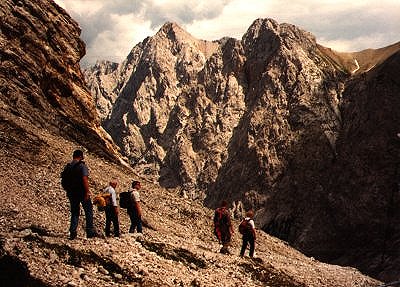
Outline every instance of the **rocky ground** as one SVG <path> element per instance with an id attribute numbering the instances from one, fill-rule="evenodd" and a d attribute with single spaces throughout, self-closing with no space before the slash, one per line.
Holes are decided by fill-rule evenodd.
<path id="1" fill-rule="evenodd" d="M 257 230 L 256 259 L 238 257 L 240 241 L 239 235 L 235 233 L 230 255 L 218 254 L 219 246 L 212 233 L 212 210 L 203 207 L 200 203 L 181 197 L 182 190 L 173 189 L 168 190 L 158 187 L 152 166 L 138 166 L 135 170 L 106 161 L 87 151 L 85 159 L 91 171 L 90 182 L 92 194 L 100 193 L 110 178 L 119 178 L 117 193 L 127 189 L 132 179 L 140 179 L 143 187 L 142 194 L 145 226 L 143 235 L 127 234 L 129 221 L 125 209 L 120 211 L 121 228 L 123 233 L 121 238 L 102 238 L 86 239 L 81 224 L 77 240 L 68 240 L 69 213 L 67 200 L 59 182 L 59 174 L 65 162 L 70 161 L 70 155 L 77 145 L 29 124 L 22 119 L 2 111 L 1 116 L 0 150 L 2 158 L 0 168 L 3 179 L 0 184 L 0 195 L 3 200 L 0 221 L 0 280 L 10 286 L 277 286 L 309 286 L 362 287 L 379 286 L 379 282 L 359 273 L 356 269 L 325 264 L 305 256 L 281 241 Z M 95 210 L 95 220 L 98 231 L 103 232 L 104 213 Z"/>

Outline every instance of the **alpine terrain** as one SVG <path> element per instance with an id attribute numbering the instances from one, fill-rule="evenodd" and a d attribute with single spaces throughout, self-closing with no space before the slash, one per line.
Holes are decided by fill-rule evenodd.
<path id="1" fill-rule="evenodd" d="M 84 72 L 89 86 L 95 98 L 102 125 L 132 165 L 153 164 L 160 185 L 166 188 L 181 188 L 181 193 L 189 198 L 202 201 L 209 207 L 216 207 L 222 199 L 228 200 L 240 217 L 246 209 L 253 208 L 256 212 L 256 223 L 262 230 L 285 241 L 306 254 L 331 263 L 354 266 L 374 277 L 384 280 L 394 280 L 400 278 L 400 209 L 395 207 L 400 204 L 398 168 L 399 164 L 400 139 L 397 135 L 400 131 L 400 80 L 398 76 L 400 67 L 400 43 L 379 49 L 348 53 L 341 53 L 319 45 L 313 35 L 290 24 L 279 24 L 271 19 L 256 19 L 241 39 L 224 38 L 213 42 L 196 39 L 174 23 L 167 23 L 153 36 L 136 45 L 122 63 L 99 62 Z"/>
<path id="2" fill-rule="evenodd" d="M 397 167 L 396 107 L 398 60 L 397 46 L 351 54 L 341 54 L 317 45 L 311 35 L 291 25 L 279 24 L 269 19 L 255 21 L 241 41 L 231 39 L 209 42 L 194 39 L 175 24 L 168 23 L 154 36 L 137 45 L 122 64 L 101 63 L 82 74 L 79 63 L 85 52 L 78 25 L 65 11 L 50 0 L 2 0 L 0 4 L 0 138 L 1 170 L 0 193 L 2 200 L 0 211 L 0 281 L 2 286 L 251 286 L 296 287 L 327 286 L 379 286 L 399 274 L 396 264 L 397 212 Z M 60 183 L 60 173 L 76 148 L 84 150 L 86 162 L 90 170 L 89 183 L 92 196 L 101 193 L 111 179 L 118 178 L 117 193 L 127 190 L 133 179 L 141 181 L 144 234 L 128 234 L 129 218 L 125 209 L 120 209 L 121 238 L 85 238 L 83 212 L 76 240 L 68 240 L 69 203 Z M 212 231 L 213 209 L 221 199 L 229 200 L 235 229 L 230 256 L 218 253 L 220 246 Z M 237 229 L 243 211 L 251 207 L 256 210 L 257 241 L 255 259 L 238 256 L 241 242 Z M 94 209 L 96 230 L 103 235 L 105 213 Z"/>

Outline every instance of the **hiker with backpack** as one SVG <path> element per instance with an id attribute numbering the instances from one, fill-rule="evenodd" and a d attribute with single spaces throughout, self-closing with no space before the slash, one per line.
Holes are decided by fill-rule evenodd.
<path id="1" fill-rule="evenodd" d="M 222 244 L 222 248 L 220 249 L 220 253 L 226 254 L 230 254 L 228 247 L 231 241 L 232 233 L 233 235 L 233 230 L 231 222 L 231 217 L 230 213 L 228 209 L 228 205 L 226 201 L 222 201 L 220 207 L 215 210 L 214 215 L 214 232 L 220 244 Z"/>
<path id="2" fill-rule="evenodd" d="M 83 151 L 79 150 L 75 150 L 73 153 L 73 160 L 66 165 L 61 175 L 61 183 L 67 194 L 70 204 L 70 210 L 71 214 L 70 221 L 70 226 L 69 230 L 70 234 L 69 239 L 72 240 L 76 238 L 80 212 L 80 206 L 81 204 L 85 212 L 86 226 L 86 234 L 88 238 L 97 237 L 98 235 L 93 224 L 93 207 L 90 195 L 88 179 L 89 175 L 89 171 L 88 168 L 83 160 L 84 158 Z"/>
<path id="3" fill-rule="evenodd" d="M 138 233 L 142 233 L 142 212 L 140 202 L 140 197 L 139 190 L 141 187 L 141 185 L 139 181 L 133 181 L 129 190 L 131 194 L 131 202 L 127 207 L 127 212 L 130 218 L 131 224 L 129 229 L 129 233 L 134 233 L 136 228 Z"/>
<path id="4" fill-rule="evenodd" d="M 250 258 L 254 258 L 255 242 L 256 238 L 255 225 L 253 218 L 255 213 L 251 210 L 249 210 L 246 214 L 246 216 L 242 221 L 239 226 L 239 231 L 242 235 L 242 245 L 240 253 L 240 256 L 243 257 L 246 249 L 249 244 L 250 246 L 249 254 Z"/>
<path id="5" fill-rule="evenodd" d="M 106 220 L 105 229 L 105 233 L 106 237 L 110 237 L 111 232 L 110 231 L 112 222 L 113 226 L 114 237 L 119 237 L 120 235 L 119 222 L 118 216 L 119 212 L 118 207 L 116 193 L 115 189 L 117 185 L 117 181 L 118 180 L 114 179 L 109 182 L 109 186 L 108 186 L 104 189 L 104 193 L 110 195 L 104 210 L 105 210 Z"/>

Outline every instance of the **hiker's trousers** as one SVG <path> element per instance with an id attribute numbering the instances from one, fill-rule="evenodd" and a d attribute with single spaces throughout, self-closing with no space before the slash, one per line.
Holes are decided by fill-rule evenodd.
<path id="1" fill-rule="evenodd" d="M 93 220 L 93 207 L 91 199 L 85 201 L 85 200 L 77 198 L 71 197 L 69 197 L 70 205 L 71 218 L 70 225 L 70 230 L 69 228 L 70 233 L 76 233 L 79 221 L 80 211 L 80 205 L 82 204 L 83 209 L 85 213 L 86 227 L 86 234 L 90 234 L 93 233 L 94 229 Z"/>
<path id="2" fill-rule="evenodd" d="M 246 252 L 247 245 L 251 245 L 250 246 L 249 256 L 252 257 L 254 256 L 255 244 L 255 239 L 253 235 L 244 235 L 242 239 L 242 246 L 240 254 L 242 256 L 244 256 L 245 250 Z"/>

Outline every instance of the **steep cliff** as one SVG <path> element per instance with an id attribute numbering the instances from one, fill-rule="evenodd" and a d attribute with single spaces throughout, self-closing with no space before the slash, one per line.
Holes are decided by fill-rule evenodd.
<path id="1" fill-rule="evenodd" d="M 175 24 L 169 22 L 153 37 L 147 39 L 134 48 L 126 60 L 117 67 L 108 70 L 108 63 L 99 64 L 86 72 L 92 91 L 98 98 L 99 108 L 104 114 L 104 126 L 118 143 L 124 153 L 134 161 L 146 156 L 145 152 L 162 164 L 160 182 L 168 187 L 186 184 L 198 190 L 200 194 L 207 189 L 208 201 L 214 205 L 222 198 L 243 199 L 244 193 L 251 190 L 264 196 L 285 170 L 289 159 L 288 150 L 303 138 L 311 139 L 307 134 L 322 140 L 320 147 L 307 146 L 311 149 L 319 148 L 324 157 L 332 157 L 338 130 L 340 126 L 339 99 L 347 71 L 338 71 L 335 66 L 321 50 L 312 35 L 293 26 L 260 19 L 254 22 L 241 41 L 226 38 L 215 42 L 208 42 L 195 39 Z M 299 151 L 306 155 L 311 153 L 301 147 Z M 246 166 L 242 164 L 243 156 L 249 159 Z M 232 178 L 228 182 L 225 177 Z M 316 161 L 322 160 L 315 156 Z"/>
<path id="2" fill-rule="evenodd" d="M 66 12 L 51 1 L 6 1 L 0 2 L 1 29 L 0 40 L 0 82 L 1 90 L 0 94 L 1 116 L 3 124 L 7 124 L 10 115 L 20 117 L 40 127 L 75 140 L 110 159 L 116 160 L 116 147 L 101 127 L 93 99 L 86 86 L 78 63 L 85 53 L 84 43 L 79 39 L 80 29 L 77 24 Z"/>
<path id="3" fill-rule="evenodd" d="M 179 189 L 162 189 L 157 183 L 158 174 L 152 173 L 150 166 L 140 166 L 134 170 L 116 162 L 117 156 L 110 141 L 102 138 L 93 99 L 84 86 L 78 63 L 83 53 L 83 43 L 78 39 L 79 30 L 75 22 L 50 0 L 18 1 L 5 0 L 0 3 L 0 50 L 1 56 L 0 79 L 1 85 L 0 122 L 0 172 L 2 179 L 0 183 L 0 280 L 2 286 L 162 286 L 273 286 L 280 287 L 331 286 L 342 287 L 353 286 L 368 287 L 381 283 L 351 268 L 324 264 L 289 247 L 286 243 L 257 230 L 257 258 L 242 258 L 237 255 L 240 244 L 239 234 L 234 234 L 231 247 L 232 255 L 218 254 L 219 244 L 211 232 L 213 211 L 205 207 L 202 203 L 180 198 Z M 89 182 L 91 193 L 100 194 L 111 178 L 119 178 L 118 192 L 127 189 L 133 178 L 142 181 L 141 202 L 143 212 L 144 234 L 128 234 L 129 219 L 125 210 L 120 211 L 121 238 L 83 238 L 84 224 L 81 219 L 76 240 L 68 240 L 69 207 L 65 192 L 61 189 L 59 175 L 65 163 L 71 159 L 71 152 L 78 147 L 86 149 L 85 158 L 90 170 Z M 104 225 L 104 213 L 94 210 L 95 225 L 100 235 Z M 195 41 L 195 45 L 202 45 L 203 51 L 214 48 Z M 116 67 L 111 63 L 103 73 L 112 72 Z M 117 103 L 117 99 L 111 96 L 104 102 Z M 97 90 L 112 90 L 99 85 Z M 47 38 L 44 33 L 54 28 Z"/>
<path id="4" fill-rule="evenodd" d="M 156 35 L 135 46 L 124 62 L 110 70 L 107 63 L 98 63 L 96 68 L 86 71 L 92 92 L 97 95 L 103 113 L 103 125 L 133 164 L 140 162 L 155 162 L 158 166 L 160 184 L 166 187 L 181 187 L 183 195 L 203 199 L 208 206 L 214 207 L 223 199 L 228 199 L 237 210 L 252 208 L 256 210 L 257 223 L 270 233 L 284 239 L 306 253 L 325 260 L 355 265 L 376 276 L 387 279 L 395 278 L 400 271 L 391 268 L 397 264 L 380 264 L 377 260 L 386 256 L 388 246 L 397 245 L 394 234 L 399 234 L 392 223 L 386 228 L 388 218 L 394 221 L 392 187 L 396 183 L 397 145 L 388 143 L 395 141 L 397 121 L 394 115 L 397 108 L 398 82 L 385 71 L 387 64 L 395 75 L 399 68 L 394 58 L 400 49 L 400 43 L 384 48 L 350 53 L 341 53 L 317 44 L 313 35 L 290 24 L 279 24 L 271 19 L 257 19 L 240 40 L 226 38 L 212 42 L 195 39 L 174 23 L 166 23 Z M 371 244 L 359 245 L 365 238 Z M 378 161 L 371 153 L 382 156 Z M 366 121 L 375 114 L 375 120 Z M 378 98 L 384 100 L 377 105 Z"/>
<path id="5" fill-rule="evenodd" d="M 362 270 L 369 270 L 370 274 L 384 279 L 388 278 L 392 279 L 399 276 L 399 257 L 400 211 L 398 207 L 400 203 L 400 192 L 399 188 L 400 176 L 400 140 L 399 136 L 400 116 L 398 112 L 400 108 L 400 80 L 398 76 L 400 69 L 400 53 L 397 44 L 397 52 L 392 55 L 380 64 L 368 69 L 368 72 L 359 74 L 348 82 L 345 89 L 341 106 L 343 125 L 337 146 L 338 156 L 330 171 L 332 175 L 325 173 L 327 197 L 329 205 L 329 223 L 333 225 L 336 236 L 329 239 L 330 245 L 340 246 L 346 251 L 342 252 L 336 252 L 335 262 L 343 264 L 357 264 Z M 366 258 L 359 257 L 362 252 L 366 252 Z"/>

